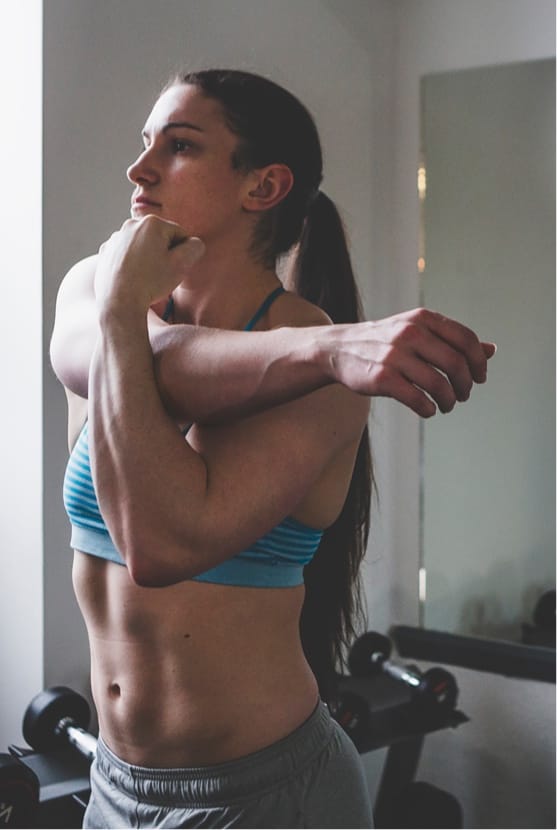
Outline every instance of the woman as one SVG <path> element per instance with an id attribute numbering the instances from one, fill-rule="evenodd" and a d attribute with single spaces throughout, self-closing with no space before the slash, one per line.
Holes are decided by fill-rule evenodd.
<path id="1" fill-rule="evenodd" d="M 93 257 L 74 266 L 61 286 L 51 350 L 53 366 L 68 392 L 71 454 L 64 495 L 72 524 L 73 581 L 90 639 L 93 693 L 99 716 L 100 735 L 85 826 L 369 827 L 373 820 L 359 756 L 319 699 L 329 694 L 343 643 L 353 634 L 358 568 L 365 549 L 371 481 L 366 425 L 369 395 L 392 395 L 424 416 L 448 409 L 468 397 L 472 383 L 485 380 L 486 360 L 495 350 L 459 324 L 422 309 L 379 323 L 331 327 L 358 319 L 357 295 L 337 214 L 319 188 L 323 170 L 319 140 L 311 117 L 293 96 L 269 81 L 246 73 L 214 70 L 177 77 L 159 97 L 144 127 L 145 149 L 127 173 L 135 187 L 131 218 Z M 276 274 L 278 256 L 294 250 L 285 292 Z"/>

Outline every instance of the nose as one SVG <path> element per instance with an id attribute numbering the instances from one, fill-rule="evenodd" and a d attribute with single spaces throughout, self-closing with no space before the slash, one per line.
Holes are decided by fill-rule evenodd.
<path id="1" fill-rule="evenodd" d="M 153 163 L 149 148 L 146 148 L 129 167 L 126 172 L 127 177 L 130 182 L 134 184 L 143 184 L 141 183 L 151 184 L 156 182 L 158 178 L 158 174 Z"/>

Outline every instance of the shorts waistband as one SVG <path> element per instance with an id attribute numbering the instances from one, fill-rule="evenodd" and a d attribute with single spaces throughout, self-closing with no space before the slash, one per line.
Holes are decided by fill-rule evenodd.
<path id="1" fill-rule="evenodd" d="M 175 807 L 188 806 L 208 807 L 241 802 L 256 790 L 262 795 L 265 791 L 279 786 L 309 764 L 327 746 L 335 732 L 334 722 L 326 705 L 320 700 L 310 717 L 288 736 L 261 750 L 232 761 L 210 766 L 175 768 L 151 768 L 131 765 L 118 758 L 99 736 L 95 762 L 98 772 L 122 792 L 139 801 L 163 806 L 172 803 Z"/>

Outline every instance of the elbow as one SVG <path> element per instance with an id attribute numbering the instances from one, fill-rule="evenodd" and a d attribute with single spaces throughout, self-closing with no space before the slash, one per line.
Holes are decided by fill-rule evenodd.
<path id="1" fill-rule="evenodd" d="M 134 549 L 128 549 L 128 553 L 126 557 L 126 563 L 129 574 L 132 581 L 135 585 L 141 588 L 160 588 L 167 587 L 183 580 L 186 575 L 178 575 L 174 569 L 169 568 L 167 564 L 157 560 L 152 556 L 147 556 L 145 551 Z"/>
<path id="2" fill-rule="evenodd" d="M 159 353 L 154 355 L 153 366 L 158 391 L 164 408 L 169 415 L 179 419 L 183 419 L 185 414 L 183 409 L 176 397 L 177 376 L 173 372 L 171 362 L 166 353 Z"/>
<path id="3" fill-rule="evenodd" d="M 128 570 L 131 580 L 137 587 L 150 589 L 159 588 L 164 588 L 176 584 L 179 580 L 174 579 L 160 571 L 157 572 L 152 569 L 147 569 L 142 566 L 134 566 L 128 562 Z"/>
<path id="4" fill-rule="evenodd" d="M 159 540 L 155 545 L 137 544 L 127 546 L 126 564 L 132 582 L 140 588 L 162 588 L 174 585 L 191 578 L 196 573 L 188 565 L 184 550 L 177 551 L 175 556 L 167 544 Z"/>
<path id="5" fill-rule="evenodd" d="M 127 566 L 130 577 L 133 583 L 140 588 L 161 588 L 168 587 L 184 580 L 186 576 L 178 576 L 174 573 L 172 573 L 165 567 L 151 563 L 145 563 L 141 558 L 129 557 L 127 561 Z"/>
<path id="6" fill-rule="evenodd" d="M 112 536 L 123 556 L 131 579 L 139 588 L 159 588 L 168 587 L 186 581 L 211 568 L 220 557 L 216 556 L 216 540 L 205 522 L 197 521 L 194 526 L 178 526 L 164 522 L 162 516 L 142 515 L 135 513 L 133 520 L 120 523 L 118 527 L 109 528 Z"/>

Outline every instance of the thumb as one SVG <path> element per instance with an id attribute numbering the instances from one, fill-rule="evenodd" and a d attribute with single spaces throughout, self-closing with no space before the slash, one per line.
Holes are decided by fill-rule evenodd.
<path id="1" fill-rule="evenodd" d="M 163 231 L 166 238 L 168 251 L 173 251 L 179 249 L 178 256 L 183 256 L 183 265 L 186 267 L 193 265 L 203 254 L 205 250 L 205 246 L 201 239 L 197 237 L 189 237 L 183 228 L 176 223 L 166 220 L 163 225 Z"/>
<path id="2" fill-rule="evenodd" d="M 177 248 L 176 252 L 181 256 L 183 265 L 185 267 L 189 267 L 195 264 L 203 255 L 205 251 L 205 246 L 202 240 L 197 237 L 190 237 L 178 243 L 175 247 Z"/>

